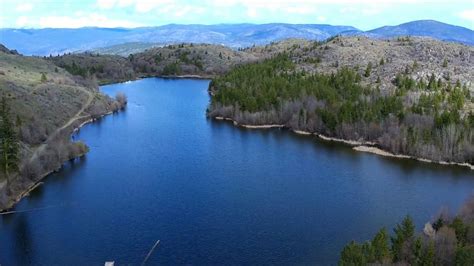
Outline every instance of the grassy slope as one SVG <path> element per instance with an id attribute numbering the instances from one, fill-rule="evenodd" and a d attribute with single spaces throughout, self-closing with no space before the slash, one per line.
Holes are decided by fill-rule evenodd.
<path id="1" fill-rule="evenodd" d="M 69 137 L 74 127 L 93 116 L 99 116 L 115 109 L 117 105 L 113 100 L 99 92 L 96 84 L 71 75 L 65 70 L 44 59 L 32 57 L 28 57 L 0 52 L 0 97 L 5 97 L 12 110 L 13 121 L 21 119 L 21 125 L 17 129 L 21 140 L 20 145 L 20 172 L 12 175 L 10 184 L 7 186 L 5 177 L 0 175 L 0 209 L 4 209 L 10 206 L 19 195 L 47 173 L 60 167 L 63 161 L 82 154 L 86 151 L 83 144 L 69 142 Z M 41 80 L 43 72 L 47 80 Z"/>

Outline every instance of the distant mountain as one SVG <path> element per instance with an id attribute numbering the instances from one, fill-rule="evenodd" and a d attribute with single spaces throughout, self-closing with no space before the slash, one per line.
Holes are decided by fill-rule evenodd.
<path id="1" fill-rule="evenodd" d="M 387 26 L 365 32 L 350 26 L 338 26 L 319 24 L 286 24 L 282 23 L 260 24 L 246 24 L 184 25 L 172 24 L 156 27 L 148 27 L 128 29 L 122 28 L 98 28 L 90 27 L 75 29 L 0 29 L 0 42 L 26 55 L 38 55 L 61 54 L 70 52 L 98 50 L 103 53 L 113 53 L 122 55 L 141 51 L 145 49 L 160 45 L 185 42 L 190 43 L 199 43 L 220 44 L 235 48 L 266 44 L 288 38 L 298 38 L 312 40 L 323 40 L 336 35 L 362 35 L 373 38 L 382 38 L 403 35 L 426 36 L 438 39 L 474 45 L 474 34 L 472 30 L 435 21 L 426 20 L 410 22 L 396 26 Z"/>
<path id="2" fill-rule="evenodd" d="M 131 29 L 115 28 L 111 29 L 103 28 L 57 29 L 48 28 L 44 29 L 0 29 L 0 43 L 13 48 L 26 55 L 40 55 L 59 54 L 78 51 L 94 50 L 98 48 L 128 43 L 147 43 L 164 44 L 188 42 L 199 43 L 220 44 L 235 48 L 264 44 L 288 38 L 303 38 L 313 40 L 323 40 L 344 31 L 357 30 L 353 27 L 347 26 L 337 26 L 313 24 L 287 24 L 276 23 L 272 24 L 229 24 L 207 25 L 181 25 L 173 24 L 156 27 L 135 28 Z"/>
<path id="3" fill-rule="evenodd" d="M 130 54 L 134 54 L 139 53 L 152 48 L 165 46 L 163 44 L 155 43 L 136 42 L 132 42 L 130 43 L 125 43 L 113 45 L 112 46 L 102 47 L 90 50 L 89 52 L 104 54 L 119 55 L 125 57 L 129 56 Z"/>
<path id="4" fill-rule="evenodd" d="M 404 35 L 417 36 L 425 36 L 446 41 L 452 41 L 472 45 L 474 45 L 474 31 L 467 28 L 452 25 L 432 20 L 418 20 L 394 26 L 385 26 L 368 31 L 368 33 L 374 34 L 375 36 L 388 37 L 392 37 Z"/>
<path id="5" fill-rule="evenodd" d="M 0 29 L 0 42 L 8 47 L 16 49 L 21 53 L 27 55 L 45 55 L 72 52 L 82 50 L 88 50 L 92 48 L 108 46 L 114 43 L 109 40 L 117 40 L 122 36 L 128 35 L 133 30 L 121 29 L 91 28 L 86 26 L 86 28 L 70 29 L 54 29 L 50 28 L 40 29 Z"/>

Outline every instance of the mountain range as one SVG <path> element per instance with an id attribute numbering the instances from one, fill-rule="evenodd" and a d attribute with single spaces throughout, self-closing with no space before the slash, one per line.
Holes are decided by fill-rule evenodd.
<path id="1" fill-rule="evenodd" d="M 10 48 L 16 49 L 21 53 L 27 55 L 51 55 L 82 51 L 96 51 L 110 53 L 125 54 L 131 51 L 143 50 L 149 47 L 175 43 L 199 43 L 220 44 L 234 48 L 247 47 L 254 45 L 262 45 L 288 38 L 298 38 L 312 40 L 323 40 L 336 35 L 362 35 L 374 38 L 387 38 L 397 36 L 423 36 L 448 41 L 457 42 L 474 46 L 474 31 L 466 28 L 431 20 L 418 20 L 394 26 L 386 26 L 367 31 L 363 31 L 351 26 L 337 26 L 322 24 L 286 24 L 282 23 L 260 24 L 248 24 L 184 25 L 172 24 L 155 27 L 129 28 L 101 28 L 89 27 L 74 29 L 48 28 L 42 29 L 14 29 L 8 28 L 0 29 L 0 42 Z M 108 49 L 110 46 L 119 48 L 120 52 L 115 52 L 116 48 Z"/>

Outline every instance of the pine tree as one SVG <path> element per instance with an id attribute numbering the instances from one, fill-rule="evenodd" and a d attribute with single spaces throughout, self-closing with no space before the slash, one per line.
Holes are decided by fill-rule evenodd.
<path id="1" fill-rule="evenodd" d="M 444 225 L 444 221 L 442 217 L 440 216 L 433 224 L 433 228 L 437 231 Z"/>
<path id="2" fill-rule="evenodd" d="M 466 246 L 458 246 L 456 251 L 455 258 L 455 265 L 474 265 L 474 246 L 470 245 Z"/>
<path id="3" fill-rule="evenodd" d="M 47 78 L 45 73 L 41 73 L 41 82 L 43 83 L 47 81 Z"/>
<path id="4" fill-rule="evenodd" d="M 369 62 L 365 71 L 364 75 L 365 77 L 369 77 L 371 73 L 372 68 L 372 64 L 373 63 Z"/>
<path id="5" fill-rule="evenodd" d="M 394 257 L 394 261 L 396 262 L 400 260 L 402 254 L 401 254 L 403 246 L 406 240 L 407 241 L 411 241 L 414 235 L 415 226 L 414 225 L 412 220 L 410 216 L 406 216 L 402 222 L 401 224 L 397 224 L 396 228 L 394 228 L 395 236 L 391 238 L 392 244 L 392 252 Z"/>
<path id="6" fill-rule="evenodd" d="M 414 243 L 413 248 L 413 255 L 414 259 L 413 264 L 416 265 L 420 265 L 421 262 L 423 257 L 423 243 L 421 237 L 417 237 Z"/>
<path id="7" fill-rule="evenodd" d="M 341 253 L 340 262 L 339 260 L 339 265 L 364 265 L 367 263 L 366 258 L 363 252 L 362 246 L 361 246 L 353 241 L 351 243 L 344 247 L 344 248 Z"/>
<path id="8" fill-rule="evenodd" d="M 374 259 L 378 262 L 383 262 L 385 258 L 386 259 L 390 257 L 390 252 L 388 244 L 388 241 L 389 237 L 386 229 L 382 228 L 375 236 L 371 243 L 374 254 Z"/>
<path id="9" fill-rule="evenodd" d="M 443 68 L 446 68 L 448 66 L 448 62 L 446 58 L 445 60 L 444 58 L 443 65 L 442 64 Z"/>
<path id="10" fill-rule="evenodd" d="M 6 98 L 2 98 L 0 106 L 0 117 L 1 121 L 0 128 L 0 167 L 4 174 L 7 179 L 7 182 L 9 182 L 9 174 L 13 171 L 19 170 L 18 169 L 19 143 L 17 134 L 16 134 L 13 123 L 10 118 L 10 110 L 6 102 Z"/>
<path id="11" fill-rule="evenodd" d="M 429 266 L 434 265 L 435 255 L 435 247 L 433 242 L 431 241 L 430 241 L 421 259 L 421 261 L 420 265 L 424 265 Z"/>

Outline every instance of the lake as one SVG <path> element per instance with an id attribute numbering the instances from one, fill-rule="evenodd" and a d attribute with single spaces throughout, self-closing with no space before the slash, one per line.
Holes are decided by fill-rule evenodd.
<path id="1" fill-rule="evenodd" d="M 91 148 L 86 157 L 67 164 L 62 170 L 45 178 L 45 183 L 18 204 L 16 210 L 46 208 L 36 211 L 0 216 L 0 264 L 5 265 L 102 265 L 106 261 L 115 261 L 117 265 L 140 264 L 156 241 L 160 243 L 148 260 L 148 265 L 205 264 L 287 264 L 336 264 L 342 247 L 351 240 L 363 241 L 369 239 L 383 226 L 391 230 L 407 213 L 413 217 L 419 231 L 444 205 L 454 213 L 474 190 L 473 172 L 461 167 L 436 165 L 409 160 L 395 159 L 354 151 L 348 146 L 319 140 L 315 137 L 297 135 L 283 129 L 256 130 L 234 127 L 232 123 L 207 119 L 204 113 L 211 97 L 207 94 L 208 80 L 151 78 L 101 87 L 106 94 L 114 95 L 119 91 L 128 94 L 129 102 L 126 111 L 106 117 L 81 129 L 73 138 L 85 141 Z"/>

